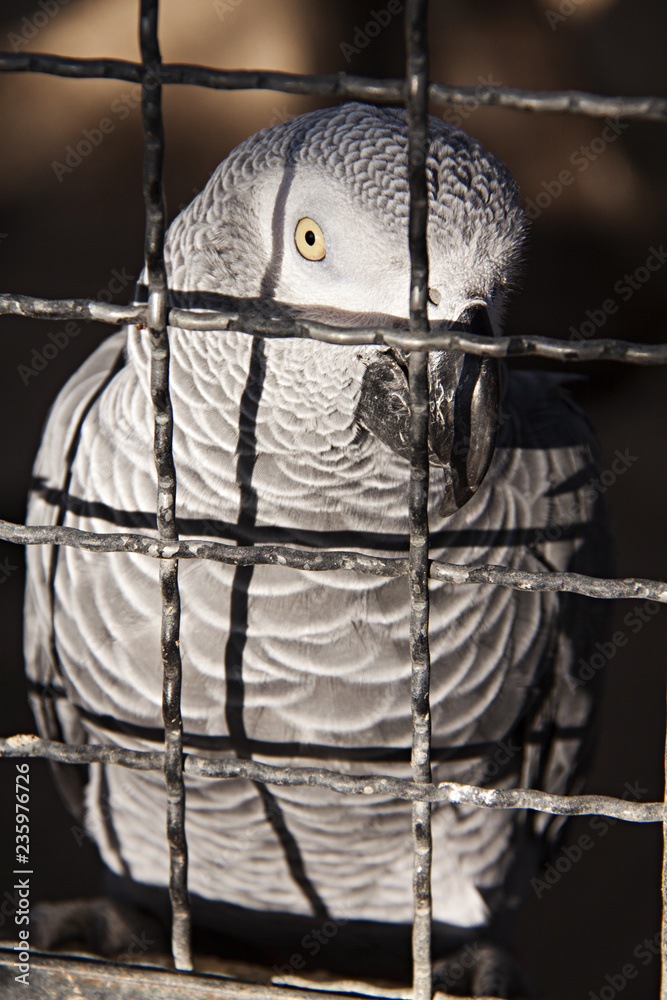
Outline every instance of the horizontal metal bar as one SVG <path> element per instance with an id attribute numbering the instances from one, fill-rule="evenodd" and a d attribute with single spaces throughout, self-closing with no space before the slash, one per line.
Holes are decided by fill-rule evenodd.
<path id="1" fill-rule="evenodd" d="M 97 321 L 119 325 L 134 323 L 146 326 L 148 321 L 148 305 L 117 305 L 85 299 L 48 299 L 18 294 L 2 293 L 0 297 L 0 315 L 4 314 L 51 321 L 70 320 Z"/>
<path id="2" fill-rule="evenodd" d="M 250 313 L 203 311 L 169 308 L 167 325 L 183 329 L 207 331 L 231 330 L 249 335 L 270 338 L 299 337 L 341 345 L 376 344 L 407 350 L 458 350 L 475 355 L 497 357 L 540 356 L 564 362 L 615 361 L 643 365 L 667 365 L 667 343 L 645 344 L 606 338 L 581 342 L 536 336 L 485 336 L 464 332 L 464 324 L 452 323 L 448 330 L 416 336 L 409 332 L 383 327 L 337 327 L 310 320 L 271 319 Z M 6 293 L 0 295 L 0 313 L 47 320 L 92 320 L 118 325 L 131 323 L 145 327 L 148 322 L 148 309 L 146 305 L 121 306 L 81 299 L 52 300 Z"/>
<path id="3" fill-rule="evenodd" d="M 458 584 L 474 584 L 487 583 L 526 591 L 553 592 L 569 592 L 602 599 L 623 599 L 642 598 L 654 600 L 661 603 L 667 603 L 667 583 L 633 578 L 615 580 L 591 577 L 575 573 L 534 573 L 508 569 L 499 565 L 487 564 L 471 567 L 432 561 L 430 571 L 431 578 Z"/>
<path id="4" fill-rule="evenodd" d="M 204 758 L 184 753 L 184 774 L 202 778 L 242 778 L 274 785 L 325 787 L 342 794 L 361 795 L 379 794 L 402 800 L 464 804 L 493 809 L 529 809 L 555 815 L 598 815 L 639 823 L 663 822 L 665 814 L 664 802 L 639 803 L 600 795 L 562 796 L 531 789 L 493 789 L 453 782 L 425 783 L 383 775 L 350 775 L 322 768 L 276 766 L 238 758 Z M 0 757 L 45 758 L 62 763 L 81 764 L 100 762 L 145 771 L 163 770 L 163 751 L 135 751 L 103 745 L 62 743 L 42 739 L 29 733 L 0 739 Z"/>
<path id="5" fill-rule="evenodd" d="M 135 323 L 146 326 L 148 321 L 148 305 L 117 305 L 85 299 L 46 299 L 18 294 L 2 293 L 0 297 L 0 314 L 13 315 L 36 319 L 55 321 L 68 320 L 95 321 L 119 325 Z"/>
<path id="6" fill-rule="evenodd" d="M 462 87 L 431 81 L 428 91 L 429 103 L 445 106 L 464 106 L 473 99 L 478 105 L 491 106 L 527 112 L 567 113 L 600 118 L 610 116 L 662 122 L 667 121 L 667 98 L 655 96 L 609 96 L 574 90 L 542 91 L 491 85 Z M 298 74 L 264 70 L 222 70 L 190 64 L 163 64 L 155 74 L 156 80 L 163 84 L 192 85 L 225 90 L 265 89 L 294 94 L 336 97 L 403 104 L 405 81 L 399 78 L 383 79 L 339 74 Z M 0 54 L 0 72 L 31 72 L 81 79 L 99 78 L 120 80 L 140 84 L 142 79 L 142 65 L 136 62 L 106 58 L 80 59 L 40 53 L 4 53 Z"/>
<path id="7" fill-rule="evenodd" d="M 0 520 L 0 539 L 17 544 L 55 544 L 99 552 L 130 552 L 160 559 L 206 559 L 232 565 L 278 565 L 308 571 L 350 570 L 386 577 L 397 577 L 408 573 L 408 558 L 380 557 L 352 551 L 299 549 L 281 545 L 238 546 L 202 539 L 173 542 L 135 533 L 97 533 L 64 526 L 27 526 Z M 535 573 L 508 569 L 499 565 L 487 564 L 469 566 L 432 560 L 429 565 L 431 578 L 454 584 L 492 584 L 526 591 L 545 592 L 568 592 L 604 599 L 648 599 L 667 604 L 667 582 L 630 578 L 616 580 L 591 577 L 574 573 Z"/>
<path id="8" fill-rule="evenodd" d="M 315 988 L 311 989 L 277 985 L 264 985 L 238 981 L 218 975 L 174 972 L 147 966 L 134 966 L 100 960 L 76 958 L 60 954 L 29 953 L 29 992 L 22 982 L 15 982 L 17 952 L 6 948 L 0 948 L 0 993 L 7 1000 L 24 1000 L 29 994 L 30 1000 L 97 1000 L 175 1000 L 259 1000 L 351 1000 L 351 993 Z M 356 992 L 356 996 L 374 998 L 385 995 L 392 1000 L 396 1000 L 397 991 L 372 991 L 368 995 Z"/>
<path id="9" fill-rule="evenodd" d="M 480 106 L 492 106 L 526 112 L 557 113 L 577 114 L 588 117 L 603 118 L 607 117 L 640 119 L 664 122 L 667 118 L 667 98 L 655 96 L 620 96 L 602 95 L 576 90 L 559 90 L 543 91 L 494 85 L 479 85 L 467 87 L 460 87 L 434 82 L 429 86 L 429 101 L 434 104 L 449 106 L 464 106 L 473 100 Z"/>

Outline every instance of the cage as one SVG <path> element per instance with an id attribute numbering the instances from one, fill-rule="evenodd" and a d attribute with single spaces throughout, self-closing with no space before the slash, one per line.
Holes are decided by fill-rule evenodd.
<path id="1" fill-rule="evenodd" d="M 415 299 L 410 332 L 336 330 L 305 322 L 297 327 L 258 319 L 240 325 L 237 317 L 191 315 L 168 306 L 162 252 L 165 217 L 162 195 L 163 136 L 160 103 L 162 86 L 186 83 L 216 89 L 260 88 L 408 104 L 413 149 L 423 143 L 428 102 L 457 108 L 472 97 L 482 105 L 665 121 L 667 104 L 663 99 L 597 97 L 592 94 L 523 92 L 490 84 L 470 89 L 428 82 L 426 0 L 412 0 L 406 6 L 407 82 L 336 75 L 310 75 L 255 71 L 225 71 L 160 62 L 157 0 L 143 0 L 141 7 L 141 63 L 46 56 L 18 52 L 0 56 L 0 68 L 8 72 L 40 72 L 75 78 L 110 77 L 141 85 L 145 146 L 146 257 L 151 294 L 147 305 L 123 307 L 81 300 L 47 300 L 5 293 L 0 299 L 0 311 L 7 314 L 74 321 L 137 322 L 147 327 L 153 347 L 156 419 L 161 430 L 155 452 L 162 502 L 158 514 L 160 540 L 120 535 L 91 537 L 67 527 L 35 528 L 3 522 L 0 537 L 13 543 L 82 545 L 100 552 L 133 551 L 161 560 L 163 590 L 164 679 L 167 709 L 164 751 L 150 755 L 99 747 L 68 747 L 31 737 L 13 736 L 0 744 L 3 757 L 37 757 L 79 763 L 101 760 L 121 766 L 163 768 L 173 804 L 169 817 L 172 876 L 171 893 L 174 919 L 173 956 L 178 973 L 123 968 L 55 956 L 30 955 L 31 984 L 46 995 L 151 995 L 158 989 L 174 996 L 233 994 L 311 996 L 307 990 L 278 986 L 257 987 L 191 974 L 187 893 L 183 772 L 220 776 L 244 775 L 268 783 L 321 784 L 348 795 L 388 789 L 414 803 L 415 886 L 414 997 L 430 996 L 430 802 L 458 800 L 489 808 L 533 808 L 561 815 L 598 815 L 640 822 L 664 822 L 664 805 L 598 796 L 559 797 L 522 789 L 506 792 L 467 787 L 435 787 L 430 780 L 427 716 L 429 661 L 423 638 L 428 606 L 428 575 L 467 584 L 486 582 L 523 589 L 566 590 L 600 598 L 644 598 L 667 604 L 667 584 L 644 580 L 595 580 L 572 575 L 515 573 L 500 567 L 449 567 L 428 562 L 424 477 L 427 466 L 425 439 L 425 351 L 444 346 L 483 356 L 535 356 L 567 362 L 610 359 L 633 364 L 665 364 L 666 346 L 596 339 L 574 344 L 541 337 L 484 338 L 454 326 L 449 334 L 428 335 L 425 308 L 426 281 L 424 172 L 417 156 L 411 170 L 411 248 Z M 171 459 L 167 324 L 193 329 L 221 329 L 230 321 L 250 336 L 316 336 L 334 343 L 391 343 L 411 352 L 413 482 L 411 498 L 411 548 L 409 560 L 382 560 L 341 552 L 310 554 L 271 547 L 250 551 L 207 542 L 180 542 L 174 531 L 174 473 Z M 415 701 L 412 782 L 391 778 L 355 780 L 314 768 L 275 768 L 246 761 L 216 763 L 183 754 L 179 699 L 177 562 L 189 558 L 215 558 L 235 564 L 279 561 L 305 569 L 347 567 L 367 572 L 410 575 L 413 597 L 412 646 Z M 12 973 L 15 955 L 4 951 L 1 959 L 6 988 L 19 990 Z"/>

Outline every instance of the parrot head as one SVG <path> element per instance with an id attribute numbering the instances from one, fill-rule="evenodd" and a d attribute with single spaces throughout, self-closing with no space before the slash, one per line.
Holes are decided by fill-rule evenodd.
<path id="1" fill-rule="evenodd" d="M 303 115 L 259 132 L 237 147 L 213 174 L 205 189 L 171 225 L 166 247 L 168 265 L 180 261 L 185 304 L 193 305 L 192 292 L 252 299 L 259 308 L 341 326 L 380 326 L 407 329 L 410 290 L 408 148 L 406 111 L 352 103 Z M 460 322 L 473 333 L 498 334 L 506 295 L 515 275 L 525 226 L 516 184 L 506 167 L 463 132 L 431 116 L 426 161 L 428 192 L 429 321 L 432 331 Z M 429 357 L 430 461 L 444 470 L 445 488 L 440 514 L 446 517 L 462 507 L 478 490 L 493 456 L 501 395 L 501 371 L 497 361 L 451 351 L 432 351 Z M 404 459 L 409 457 L 408 356 L 398 349 L 374 346 L 338 347 L 315 343 L 323 375 L 332 365 L 351 374 L 357 396 L 355 417 L 360 429 L 372 434 Z M 210 298 L 196 300 L 204 306 L 217 308 Z"/>

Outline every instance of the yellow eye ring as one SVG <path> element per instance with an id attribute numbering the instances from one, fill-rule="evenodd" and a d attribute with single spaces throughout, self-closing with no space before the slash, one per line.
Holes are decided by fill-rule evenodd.
<path id="1" fill-rule="evenodd" d="M 312 218 L 304 217 L 298 221 L 295 231 L 294 237 L 296 246 L 299 252 L 305 259 L 315 261 L 321 260 L 325 257 L 326 251 L 324 236 L 320 227 Z"/>

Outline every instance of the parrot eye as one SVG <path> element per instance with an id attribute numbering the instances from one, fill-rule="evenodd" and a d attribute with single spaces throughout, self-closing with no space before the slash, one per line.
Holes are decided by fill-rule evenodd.
<path id="1" fill-rule="evenodd" d="M 307 260 L 318 261 L 325 257 L 326 251 L 324 236 L 320 227 L 312 218 L 304 217 L 298 221 L 295 231 L 294 237 L 296 246 L 300 254 Z"/>

